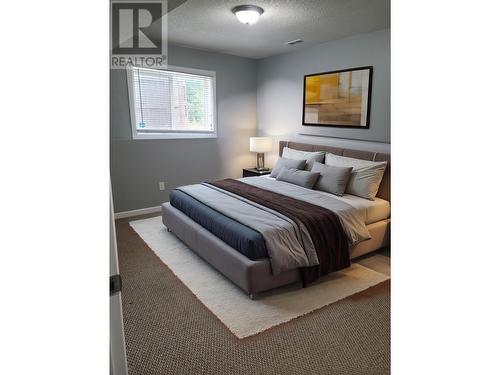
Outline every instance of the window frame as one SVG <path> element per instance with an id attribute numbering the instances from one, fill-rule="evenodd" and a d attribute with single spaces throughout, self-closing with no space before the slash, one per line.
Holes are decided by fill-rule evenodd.
<path id="1" fill-rule="evenodd" d="M 156 132 L 152 131 L 138 132 L 136 126 L 135 101 L 134 83 L 132 70 L 135 66 L 129 66 L 127 68 L 127 80 L 129 103 L 132 137 L 133 140 L 156 139 L 184 139 L 207 138 L 217 138 L 217 112 L 216 89 L 216 71 L 205 70 L 175 66 L 170 65 L 164 69 L 154 69 L 139 67 L 135 67 L 137 68 L 155 70 L 160 70 L 192 74 L 210 77 L 212 78 L 213 113 L 214 129 L 213 131 L 201 131 L 197 130 L 191 131 L 176 131 L 176 130 Z"/>

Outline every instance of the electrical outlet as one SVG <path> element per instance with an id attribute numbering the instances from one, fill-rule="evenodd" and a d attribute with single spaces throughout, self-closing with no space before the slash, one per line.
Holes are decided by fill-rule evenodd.
<path id="1" fill-rule="evenodd" d="M 161 191 L 165 190 L 165 182 L 161 181 L 159 183 L 159 190 L 161 190 Z"/>

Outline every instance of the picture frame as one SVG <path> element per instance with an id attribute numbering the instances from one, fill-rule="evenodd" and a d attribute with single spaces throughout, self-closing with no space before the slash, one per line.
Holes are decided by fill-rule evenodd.
<path id="1" fill-rule="evenodd" d="M 302 125 L 307 126 L 369 129 L 373 70 L 373 66 L 358 67 L 304 75 L 303 92 Z"/>

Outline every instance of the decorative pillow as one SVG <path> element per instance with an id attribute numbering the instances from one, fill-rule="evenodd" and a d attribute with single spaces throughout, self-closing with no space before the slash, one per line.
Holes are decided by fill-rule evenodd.
<path id="1" fill-rule="evenodd" d="M 330 166 L 345 167 L 353 167 L 352 173 L 345 192 L 346 193 L 362 197 L 373 201 L 377 194 L 387 163 L 386 161 L 378 162 L 349 158 L 327 153 L 325 160 L 325 164 Z"/>
<path id="2" fill-rule="evenodd" d="M 314 162 L 311 172 L 316 172 L 320 173 L 320 177 L 318 179 L 314 188 L 320 190 L 341 196 L 343 195 L 347 186 L 353 167 L 345 167 L 329 166 L 318 162 Z"/>
<path id="3" fill-rule="evenodd" d="M 282 157 L 290 159 L 299 160 L 306 160 L 306 165 L 305 169 L 309 171 L 311 170 L 315 161 L 323 163 L 325 155 L 325 151 L 313 152 L 309 152 L 292 149 L 293 148 L 283 147 Z"/>
<path id="4" fill-rule="evenodd" d="M 277 177 L 282 168 L 288 169 L 290 168 L 294 168 L 302 170 L 305 166 L 306 164 L 306 160 L 297 160 L 280 157 L 276 163 L 270 174 L 270 177 Z"/>
<path id="5" fill-rule="evenodd" d="M 287 182 L 304 187 L 310 189 L 314 186 L 317 180 L 321 173 L 315 173 L 303 170 L 300 170 L 293 168 L 290 169 L 282 168 L 277 177 L 276 180 L 281 181 Z"/>

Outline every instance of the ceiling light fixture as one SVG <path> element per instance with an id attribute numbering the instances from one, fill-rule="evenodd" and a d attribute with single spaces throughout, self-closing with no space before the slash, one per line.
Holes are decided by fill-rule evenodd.
<path id="1" fill-rule="evenodd" d="M 246 24 L 253 24 L 257 22 L 260 16 L 265 11 L 260 7 L 252 5 L 241 5 L 233 8 L 232 11 L 236 16 L 241 23 Z"/>

